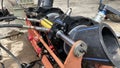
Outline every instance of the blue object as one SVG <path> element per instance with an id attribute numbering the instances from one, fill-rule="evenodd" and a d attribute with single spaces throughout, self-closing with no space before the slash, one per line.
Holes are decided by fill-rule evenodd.
<path id="1" fill-rule="evenodd" d="M 96 58 L 82 58 L 86 60 L 96 61 L 105 62 L 109 62 L 109 60 L 108 59 L 104 59 Z"/>
<path id="2" fill-rule="evenodd" d="M 91 30 L 99 28 L 100 27 L 94 26 L 96 27 L 87 28 L 79 30 L 77 31 L 82 31 Z"/>

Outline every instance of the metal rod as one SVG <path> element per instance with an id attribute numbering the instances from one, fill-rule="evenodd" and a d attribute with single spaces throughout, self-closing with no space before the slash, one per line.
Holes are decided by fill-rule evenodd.
<path id="1" fill-rule="evenodd" d="M 50 29 L 42 27 L 33 26 L 29 26 L 23 25 L 23 28 L 28 29 L 34 29 L 39 31 L 48 32 Z"/>
<path id="2" fill-rule="evenodd" d="M 75 42 L 64 34 L 62 31 L 58 31 L 56 34 L 56 36 L 60 38 L 66 42 L 69 46 L 72 46 Z"/>

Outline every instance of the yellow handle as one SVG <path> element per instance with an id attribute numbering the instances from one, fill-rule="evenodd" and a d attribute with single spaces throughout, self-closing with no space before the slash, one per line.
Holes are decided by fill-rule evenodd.
<path id="1" fill-rule="evenodd" d="M 44 18 L 43 18 L 40 23 L 41 23 L 42 26 L 46 28 L 51 28 L 53 24 L 52 22 Z"/>

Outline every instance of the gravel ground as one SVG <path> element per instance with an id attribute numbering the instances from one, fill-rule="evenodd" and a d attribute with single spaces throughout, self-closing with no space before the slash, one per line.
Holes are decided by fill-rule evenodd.
<path id="1" fill-rule="evenodd" d="M 27 39 L 26 36 L 26 34 L 16 37 L 14 37 L 11 39 L 7 38 L 9 39 L 6 39 L 0 40 L 0 42 L 12 52 L 17 58 L 21 60 L 21 62 L 27 62 L 27 63 L 36 59 L 39 59 L 36 56 L 36 54 L 31 46 L 31 45 Z M 73 10 L 71 15 L 74 16 L 83 16 L 93 18 L 96 14 L 98 10 L 98 5 L 99 1 L 97 0 L 92 1 L 94 0 L 70 0 L 70 6 L 72 9 Z M 2 50 L 3 60 L 0 60 L 4 63 L 5 63 L 6 68 L 17 68 L 17 65 L 15 63 L 10 57 L 7 53 Z M 67 0 L 55 0 L 54 5 L 55 7 L 59 7 L 60 8 L 65 12 L 67 11 Z M 120 33 L 120 26 L 119 28 L 120 24 L 119 23 L 115 23 L 108 20 L 109 21 L 105 21 L 105 23 L 109 24 L 114 30 L 116 33 Z M 120 5 L 120 1 L 118 0 L 111 1 L 105 0 L 107 1 L 103 2 L 115 8 L 116 9 L 120 10 L 120 7 L 117 7 Z M 0 36 L 5 35 L 12 32 L 14 33 L 14 29 L 16 31 L 20 31 L 20 29 L 4 28 L 2 29 L 0 29 Z M 15 23 L 14 21 L 11 23 Z M 7 22 L 3 22 L 1 23 L 5 23 Z"/>

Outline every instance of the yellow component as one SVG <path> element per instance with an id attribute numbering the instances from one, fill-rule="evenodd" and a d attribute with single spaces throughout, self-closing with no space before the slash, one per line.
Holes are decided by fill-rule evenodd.
<path id="1" fill-rule="evenodd" d="M 42 26 L 46 28 L 51 28 L 53 24 L 53 23 L 48 20 L 44 18 L 43 18 L 40 23 L 41 23 Z"/>
<path id="2" fill-rule="evenodd" d="M 43 20 L 45 21 L 51 25 L 52 25 L 54 24 L 50 21 L 44 18 Z"/>

